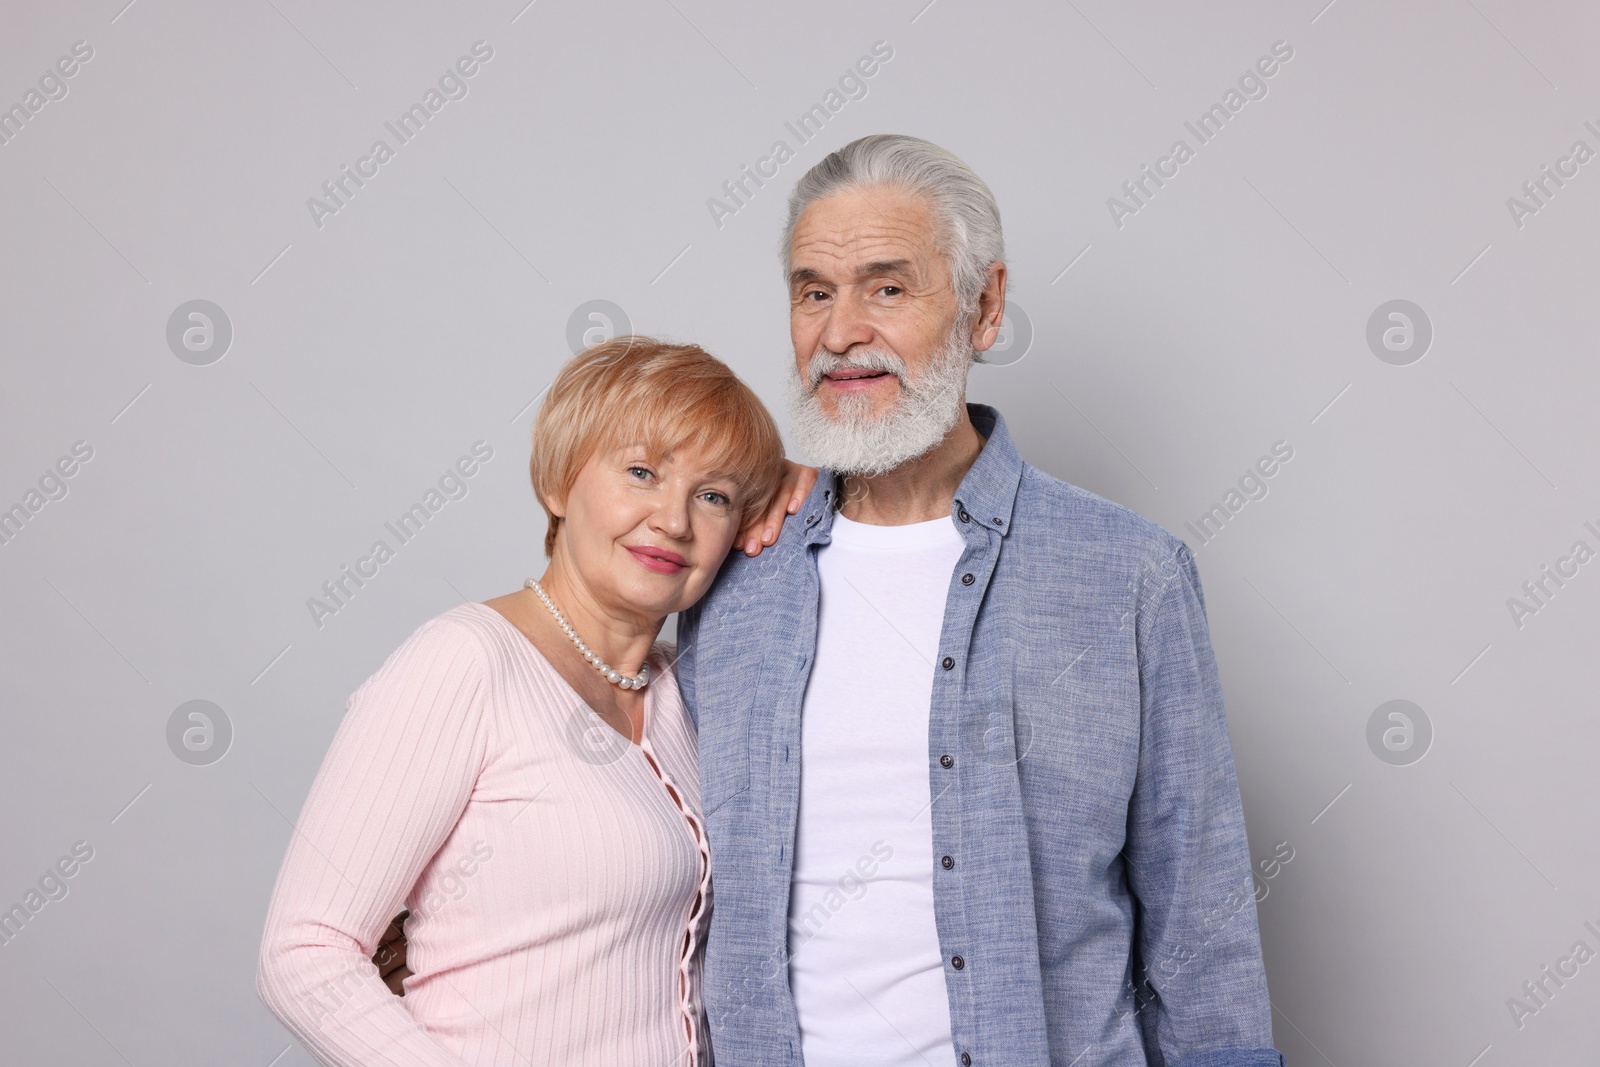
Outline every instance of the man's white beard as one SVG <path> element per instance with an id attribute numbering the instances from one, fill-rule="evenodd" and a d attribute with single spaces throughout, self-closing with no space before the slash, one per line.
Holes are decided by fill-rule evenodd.
<path id="1" fill-rule="evenodd" d="M 803 379 L 797 364 L 792 364 L 787 388 L 792 434 L 797 447 L 813 464 L 841 475 L 872 476 L 888 472 L 936 447 L 956 424 L 963 410 L 966 379 L 975 351 L 959 318 L 920 376 L 913 381 L 902 358 L 880 350 L 868 350 L 846 359 L 819 346 Z M 891 410 L 874 416 L 870 396 L 845 393 L 836 397 L 837 416 L 825 414 L 817 390 L 824 375 L 847 367 L 893 373 L 900 385 L 900 396 Z"/>

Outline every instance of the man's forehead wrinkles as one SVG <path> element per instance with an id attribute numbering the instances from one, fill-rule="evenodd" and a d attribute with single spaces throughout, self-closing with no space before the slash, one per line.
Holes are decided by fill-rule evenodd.
<path id="1" fill-rule="evenodd" d="M 927 241 L 917 239 L 915 234 L 902 235 L 882 232 L 857 233 L 853 234 L 834 234 L 803 237 L 795 242 L 793 261 L 795 268 L 814 267 L 825 261 L 829 266 L 856 269 L 871 264 L 881 264 L 902 261 L 913 267 L 935 251 Z"/>
<path id="2" fill-rule="evenodd" d="M 844 243 L 875 238 L 898 238 L 902 240 L 923 240 L 928 234 L 926 228 L 909 219 L 829 219 L 829 221 L 811 222 L 810 226 L 799 227 L 795 236 L 801 240 L 826 240 L 832 242 Z"/>
<path id="3" fill-rule="evenodd" d="M 928 243 L 928 234 L 917 226 L 909 224 L 898 224 L 886 220 L 848 226 L 838 225 L 826 229 L 808 228 L 797 234 L 795 241 L 797 246 L 818 244 L 835 247 L 843 247 L 878 242 L 894 242 L 919 245 Z"/>

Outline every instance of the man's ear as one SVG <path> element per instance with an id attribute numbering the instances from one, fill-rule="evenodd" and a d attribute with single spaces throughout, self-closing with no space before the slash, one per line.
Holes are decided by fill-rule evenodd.
<path id="1" fill-rule="evenodd" d="M 1006 264 L 997 260 L 990 265 L 985 286 L 979 297 L 978 306 L 971 328 L 971 341 L 976 352 L 985 352 L 996 342 L 1003 322 L 1007 273 Z"/>

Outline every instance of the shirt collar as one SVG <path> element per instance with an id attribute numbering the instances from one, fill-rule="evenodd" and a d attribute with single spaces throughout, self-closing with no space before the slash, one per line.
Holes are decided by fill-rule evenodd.
<path id="1" fill-rule="evenodd" d="M 1003 537 L 1010 530 L 1015 500 L 1022 474 L 1023 461 L 998 410 L 988 405 L 967 403 L 967 413 L 977 432 L 986 438 L 984 446 L 960 483 L 952 501 L 951 516 L 964 535 L 969 528 L 981 527 Z M 797 516 L 805 528 L 805 545 L 829 544 L 838 481 L 831 470 L 824 468 Z"/>

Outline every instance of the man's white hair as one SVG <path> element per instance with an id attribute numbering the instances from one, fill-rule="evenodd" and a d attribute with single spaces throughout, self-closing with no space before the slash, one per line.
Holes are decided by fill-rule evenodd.
<path id="1" fill-rule="evenodd" d="M 992 263 L 1004 261 L 1003 235 L 997 203 L 987 184 L 962 160 L 932 142 L 906 135 L 879 134 L 862 137 L 829 154 L 800 178 L 790 195 L 780 251 L 786 277 L 790 268 L 790 247 L 797 220 L 808 205 L 817 200 L 850 189 L 889 185 L 926 198 L 931 207 L 935 228 L 934 240 L 947 262 L 958 300 L 958 321 L 966 322 L 976 310 Z"/>

